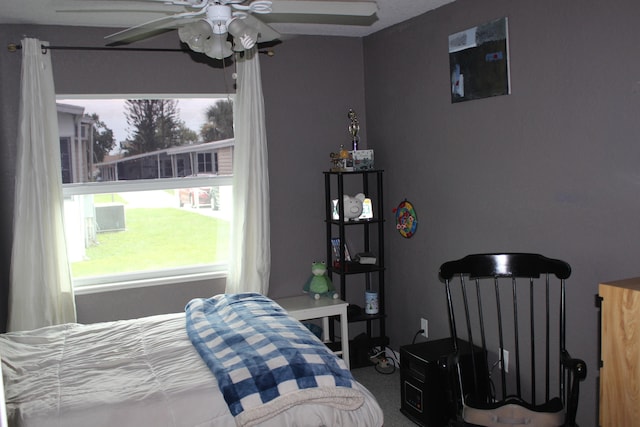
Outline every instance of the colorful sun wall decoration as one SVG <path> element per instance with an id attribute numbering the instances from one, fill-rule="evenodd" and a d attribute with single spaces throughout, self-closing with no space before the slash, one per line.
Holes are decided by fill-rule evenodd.
<path id="1" fill-rule="evenodd" d="M 417 216 L 414 207 L 407 199 L 400 203 L 396 209 L 394 209 L 396 224 L 396 228 L 403 237 L 408 238 L 412 237 L 416 231 L 418 223 Z"/>

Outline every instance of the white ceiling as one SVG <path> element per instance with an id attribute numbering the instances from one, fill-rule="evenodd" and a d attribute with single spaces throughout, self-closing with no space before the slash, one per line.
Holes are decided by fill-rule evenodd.
<path id="1" fill-rule="evenodd" d="M 152 7 L 155 11 L 149 11 L 149 4 L 140 1 L 98 0 L 1 0 L 0 9 L 0 23 L 63 25 L 125 28 L 167 15 L 167 11 L 172 12 L 182 11 L 184 8 L 156 3 Z M 366 18 L 335 17 L 315 15 L 299 16 L 288 15 L 287 23 L 273 21 L 279 17 L 267 15 L 258 16 L 283 35 L 328 35 L 362 37 L 431 10 L 456 0 L 375 0 L 378 6 L 378 12 L 374 17 Z M 120 11 L 112 11 L 115 3 Z M 314 23 L 307 22 L 312 18 Z"/>

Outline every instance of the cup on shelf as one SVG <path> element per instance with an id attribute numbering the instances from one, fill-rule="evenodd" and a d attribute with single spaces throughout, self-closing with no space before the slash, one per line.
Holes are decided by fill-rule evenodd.
<path id="1" fill-rule="evenodd" d="M 377 314 L 379 309 L 378 304 L 378 293 L 371 291 L 365 291 L 365 314 Z"/>

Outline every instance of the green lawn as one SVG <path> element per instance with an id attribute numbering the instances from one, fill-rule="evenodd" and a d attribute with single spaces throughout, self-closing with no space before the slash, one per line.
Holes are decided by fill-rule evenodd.
<path id="1" fill-rule="evenodd" d="M 95 204 L 114 203 L 121 203 L 125 205 L 127 204 L 126 200 L 123 197 L 116 193 L 109 193 L 105 194 L 97 194 L 93 196 L 93 201 Z"/>
<path id="2" fill-rule="evenodd" d="M 86 252 L 87 260 L 72 264 L 73 277 L 79 277 L 101 275 L 143 270 L 167 268 L 227 261 L 227 256 L 229 249 L 229 222 L 227 221 L 176 208 L 138 208 L 125 210 L 126 231 L 97 233 L 98 244 L 88 248 Z"/>

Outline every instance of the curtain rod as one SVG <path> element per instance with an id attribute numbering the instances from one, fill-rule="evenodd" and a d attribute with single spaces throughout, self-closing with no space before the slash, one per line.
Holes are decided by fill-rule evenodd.
<path id="1" fill-rule="evenodd" d="M 100 46 L 49 46 L 41 45 L 41 49 L 45 52 L 48 50 L 69 50 L 92 51 L 136 51 L 159 52 L 183 52 L 188 53 L 193 51 L 186 48 L 147 48 L 125 47 L 112 46 L 114 47 Z M 21 44 L 13 43 L 9 43 L 7 47 L 9 52 L 15 52 L 22 49 Z M 272 57 L 276 53 L 271 49 L 267 48 L 267 50 L 258 50 L 259 53 Z"/>
<path id="2" fill-rule="evenodd" d="M 42 51 L 53 50 L 77 50 L 100 51 L 151 51 L 174 52 L 191 52 L 189 49 L 183 48 L 178 49 L 174 48 L 144 48 L 128 47 L 86 46 L 49 46 L 41 45 Z M 23 48 L 20 44 L 13 43 L 9 43 L 7 47 L 9 52 L 14 52 Z"/>

